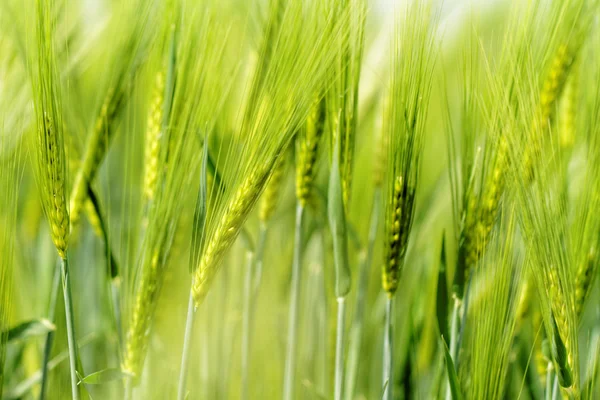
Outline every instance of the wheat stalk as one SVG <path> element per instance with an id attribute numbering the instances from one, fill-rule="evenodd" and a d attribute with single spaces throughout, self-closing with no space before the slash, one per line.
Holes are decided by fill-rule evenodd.
<path id="1" fill-rule="evenodd" d="M 69 355 L 71 386 L 73 399 L 79 399 L 80 393 L 78 385 L 78 360 L 69 269 L 67 259 L 67 251 L 69 236 L 69 214 L 66 197 L 66 161 L 63 137 L 62 106 L 58 71 L 54 47 L 54 27 L 50 19 L 54 4 L 36 0 L 36 31 L 38 58 L 34 61 L 35 69 L 32 73 L 34 104 L 37 126 L 36 154 L 37 176 L 43 208 L 50 226 L 50 234 L 61 261 L 60 265 L 65 307 Z M 79 374 L 83 372 L 79 367 Z"/>
<path id="2" fill-rule="evenodd" d="M 384 197 L 385 216 L 384 223 L 384 261 L 382 267 L 382 286 L 387 295 L 386 316 L 386 324 L 384 330 L 383 378 L 384 399 L 393 399 L 393 364 L 392 360 L 393 342 L 392 316 L 394 295 L 397 289 L 401 271 L 404 263 L 415 210 L 415 197 L 419 174 L 426 120 L 428 112 L 433 69 L 436 55 L 434 33 L 436 20 L 431 11 L 431 4 L 427 2 L 421 4 L 407 5 L 396 10 L 396 25 L 392 42 L 392 54 L 388 105 L 384 111 L 384 125 L 388 151 L 386 177 L 386 191 Z"/>

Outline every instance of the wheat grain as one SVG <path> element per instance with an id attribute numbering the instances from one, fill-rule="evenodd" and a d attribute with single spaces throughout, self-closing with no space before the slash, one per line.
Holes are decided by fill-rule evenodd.
<path id="1" fill-rule="evenodd" d="M 475 195 L 469 197 L 468 207 L 466 211 L 466 216 L 464 234 L 464 249 L 466 256 L 466 273 L 476 265 L 490 239 L 490 235 L 496 219 L 499 210 L 501 197 L 506 183 L 506 179 L 505 175 L 508 167 L 508 143 L 506 138 L 503 134 L 498 141 L 498 146 L 494 166 L 484 184 L 478 200 Z"/>
<path id="2" fill-rule="evenodd" d="M 567 308 L 569 307 L 568 303 L 565 297 L 564 289 L 561 285 L 556 269 L 552 268 L 546 270 L 548 286 L 548 295 L 550 299 L 552 318 L 552 334 L 551 338 L 553 355 L 557 374 L 562 387 L 569 387 L 573 385 L 573 370 L 574 366 L 573 343 L 576 339 L 572 337 L 571 333 L 569 317 Z"/>
<path id="3" fill-rule="evenodd" d="M 259 218 L 262 223 L 265 224 L 271 219 L 276 209 L 279 199 L 285 174 L 287 159 L 285 153 L 278 161 L 274 167 L 263 194 L 259 210 Z"/>
<path id="4" fill-rule="evenodd" d="M 311 198 L 317 166 L 317 158 L 319 153 L 320 143 L 323 136 L 326 113 L 325 100 L 316 98 L 313 104 L 305 127 L 300 134 L 297 140 L 296 182 L 296 195 L 298 200 L 303 207 L 306 207 Z"/>
<path id="5" fill-rule="evenodd" d="M 409 188 L 401 176 L 395 178 L 395 183 L 393 189 L 393 197 L 390 210 L 390 214 L 386 219 L 386 237 L 388 241 L 385 248 L 386 252 L 385 261 L 382 271 L 382 282 L 384 290 L 391 296 L 394 294 L 398 286 L 399 276 L 406 251 L 411 221 L 412 208 L 414 199 L 414 189 Z"/>
<path id="6" fill-rule="evenodd" d="M 42 175 L 41 179 L 42 191 L 42 201 L 50 223 L 52 239 L 61 258 L 66 258 L 69 232 L 69 214 L 67 208 L 65 192 L 66 192 L 65 182 L 66 178 L 64 152 L 62 138 L 62 129 L 49 114 L 45 114 L 38 124 L 38 162 Z"/>
<path id="7" fill-rule="evenodd" d="M 139 379 L 148 344 L 148 332 L 160 286 L 160 282 L 157 276 L 160 266 L 160 253 L 154 253 L 143 270 L 143 276 L 139 285 L 140 289 L 137 293 L 127 338 L 125 357 L 122 363 L 123 370 L 128 371 Z"/>
<path id="8" fill-rule="evenodd" d="M 590 294 L 593 282 L 596 274 L 598 262 L 598 255 L 595 247 L 592 247 L 587 257 L 577 270 L 575 278 L 575 312 L 577 316 L 581 317 L 585 303 Z"/>
<path id="9" fill-rule="evenodd" d="M 153 200 L 155 195 L 158 171 L 159 151 L 159 147 L 163 118 L 163 104 L 165 88 L 165 72 L 159 71 L 156 75 L 154 91 L 149 113 L 146 131 L 144 159 L 144 169 L 143 192 L 148 200 Z"/>
<path id="10" fill-rule="evenodd" d="M 538 109 L 534 117 L 530 130 L 530 139 L 531 143 L 528 147 L 528 149 L 540 148 L 545 135 L 554 119 L 556 104 L 562 93 L 574 60 L 576 55 L 575 51 L 567 43 L 563 43 L 558 48 L 543 84 L 540 94 L 540 101 Z M 532 172 L 534 160 L 533 159 L 534 155 L 531 150 L 525 152 L 523 163 L 530 179 L 533 178 Z"/>
<path id="11" fill-rule="evenodd" d="M 560 137 L 560 145 L 564 148 L 571 148 L 575 140 L 576 132 L 576 121 L 578 104 L 579 88 L 579 63 L 575 60 L 568 78 L 565 85 L 561 101 L 559 119 L 561 124 L 559 129 Z"/>
<path id="12" fill-rule="evenodd" d="M 115 90 L 112 86 L 108 91 L 104 101 L 102 105 L 90 138 L 89 138 L 80 168 L 75 178 L 70 198 L 71 224 L 74 225 L 78 223 L 81 211 L 87 198 L 87 192 L 106 154 L 108 147 L 113 135 L 112 125 L 118 110 L 115 94 Z"/>
<path id="13" fill-rule="evenodd" d="M 238 235 L 245 221 L 261 193 L 268 179 L 275 161 L 270 165 L 264 166 L 253 172 L 243 181 L 229 202 L 223 215 L 219 221 L 211 238 L 207 243 L 198 267 L 195 272 L 192 290 L 196 306 L 200 305 L 204 299 L 219 268 L 225 253 L 233 243 Z"/>

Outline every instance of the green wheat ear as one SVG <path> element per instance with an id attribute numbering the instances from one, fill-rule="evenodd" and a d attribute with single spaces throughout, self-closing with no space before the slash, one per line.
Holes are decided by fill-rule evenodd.
<path id="1" fill-rule="evenodd" d="M 173 100 L 163 117 L 161 132 L 165 135 L 161 139 L 156 171 L 161 171 L 157 178 L 154 196 L 148 207 L 148 223 L 142 240 L 133 290 L 134 298 L 130 313 L 125 352 L 121 368 L 133 375 L 133 386 L 139 382 L 148 348 L 158 300 L 172 253 L 173 244 L 185 203 L 180 197 L 186 190 L 194 185 L 196 173 L 200 170 L 201 152 L 197 147 L 197 132 L 204 132 L 206 136 L 215 129 L 215 124 L 227 95 L 226 82 L 231 71 L 222 55 L 227 48 L 227 38 L 219 17 L 215 16 L 212 4 L 197 6 L 176 1 L 174 13 L 165 25 L 163 35 L 171 32 L 171 21 L 178 21 L 177 30 L 182 36 L 171 47 L 176 54 L 167 55 L 174 61 L 170 68 L 174 78 L 165 85 L 165 98 Z M 180 15 L 191 15 L 190 19 L 180 20 Z"/>
<path id="2" fill-rule="evenodd" d="M 430 3 L 407 6 L 397 24 L 392 45 L 392 60 L 390 81 L 387 105 L 384 109 L 383 126 L 385 130 L 383 143 L 388 145 L 386 180 L 387 190 L 385 200 L 385 257 L 382 272 L 383 289 L 392 297 L 397 288 L 400 272 L 406 251 L 414 214 L 414 201 L 419 174 L 431 88 L 431 83 L 436 54 L 434 27 L 435 19 L 431 12 Z"/>
<path id="3" fill-rule="evenodd" d="M 539 107 L 534 117 L 531 128 L 531 140 L 533 143 L 531 147 L 536 147 L 540 146 L 545 135 L 546 135 L 555 116 L 556 105 L 561 96 L 564 89 L 578 50 L 571 45 L 564 43 L 559 46 L 543 84 L 540 94 L 540 102 Z M 531 170 L 533 161 L 530 159 L 535 156 L 530 152 L 526 152 L 523 162 L 525 167 Z"/>
<path id="4" fill-rule="evenodd" d="M 357 131 L 359 86 L 363 58 L 366 15 L 366 2 L 362 0 L 330 0 L 333 12 L 340 21 L 345 21 L 349 29 L 349 36 L 347 41 L 340 37 L 338 44 L 340 51 L 336 58 L 333 71 L 329 76 L 332 86 L 327 93 L 326 102 L 328 127 L 330 134 L 330 160 L 333 160 L 333 151 L 339 135 L 340 155 L 340 173 L 345 211 L 347 212 L 350 203 L 351 185 L 353 170 L 355 143 Z"/>
<path id="5" fill-rule="evenodd" d="M 127 4 L 122 18 L 129 18 L 127 26 L 120 21 L 114 21 L 113 28 L 118 38 L 116 55 L 109 70 L 109 83 L 101 105 L 96 115 L 85 149 L 79 170 L 75 176 L 70 198 L 71 223 L 75 226 L 78 222 L 87 197 L 88 187 L 92 184 L 113 140 L 118 117 L 127 102 L 130 91 L 150 41 L 146 28 L 151 14 L 151 6 L 141 2 L 137 1 Z M 134 24 L 128 23 L 130 19 Z"/>
<path id="6" fill-rule="evenodd" d="M 571 68 L 571 72 L 565 84 L 559 110 L 559 118 L 560 126 L 559 128 L 560 142 L 561 147 L 566 148 L 571 148 L 575 141 L 577 125 L 576 121 L 577 117 L 577 109 L 579 105 L 579 92 L 580 66 L 581 62 L 577 58 Z"/>
<path id="7" fill-rule="evenodd" d="M 305 7 L 297 2 L 284 3 L 281 13 L 281 24 L 273 42 L 274 46 L 266 62 L 253 75 L 250 93 L 251 104 L 246 108 L 238 137 L 244 140 L 243 152 L 236 157 L 224 156 L 228 162 L 223 173 L 231 177 L 207 221 L 201 258 L 195 273 L 192 290 L 196 306 L 201 303 L 210 289 L 225 254 L 239 234 L 243 225 L 265 188 L 273 169 L 278 163 L 282 153 L 309 116 L 314 100 L 314 93 L 323 93 L 325 78 L 339 54 L 336 45 L 348 41 L 348 28 L 330 15 L 323 15 L 321 3 L 311 3 Z"/>
<path id="8" fill-rule="evenodd" d="M 314 100 L 310 113 L 305 126 L 300 131 L 296 140 L 296 158 L 296 196 L 302 206 L 306 207 L 309 203 L 311 199 L 317 167 L 317 162 L 320 150 L 325 127 L 326 110 L 325 99 L 317 96 Z"/>
<path id="9" fill-rule="evenodd" d="M 31 73 L 36 119 L 36 156 L 35 160 L 38 181 L 43 208 L 49 223 L 51 236 L 60 257 L 65 260 L 68 245 L 69 231 L 69 213 L 67 208 L 66 191 L 66 159 L 65 155 L 61 97 L 58 72 L 54 48 L 52 26 L 49 15 L 50 12 L 42 2 L 36 1 L 38 12 L 41 16 L 37 31 L 38 48 L 39 53 L 34 61 L 35 66 Z"/>
<path id="10" fill-rule="evenodd" d="M 276 209 L 279 199 L 284 181 L 288 158 L 286 150 L 285 153 L 278 161 L 274 167 L 266 187 L 262 196 L 262 200 L 259 209 L 259 218 L 262 223 L 265 224 L 271 219 Z"/>
<path id="11" fill-rule="evenodd" d="M 159 146 L 161 132 L 163 121 L 163 106 L 166 75 L 164 71 L 159 71 L 156 75 L 155 84 L 149 112 L 146 130 L 144 158 L 144 170 L 143 191 L 146 199 L 150 201 L 154 199 L 155 195 L 157 178 L 158 178 Z"/>

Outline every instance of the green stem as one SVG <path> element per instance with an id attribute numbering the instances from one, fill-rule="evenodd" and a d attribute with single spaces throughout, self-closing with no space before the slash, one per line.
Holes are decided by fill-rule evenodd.
<path id="1" fill-rule="evenodd" d="M 184 400 L 186 393 L 186 385 L 189 361 L 190 350 L 191 344 L 191 340 L 193 329 L 195 310 L 193 295 L 192 291 L 190 290 L 187 313 L 183 346 L 178 389 L 177 400 Z"/>
<path id="2" fill-rule="evenodd" d="M 384 339 L 383 358 L 383 383 L 384 391 L 383 400 L 392 400 L 393 398 L 392 380 L 393 376 L 393 341 L 392 320 L 393 316 L 392 311 L 393 303 L 393 299 L 392 295 L 388 295 L 386 300 L 385 317 Z"/>
<path id="3" fill-rule="evenodd" d="M 113 314 L 115 322 L 115 327 L 117 334 L 119 345 L 119 353 L 120 355 L 124 348 L 124 342 L 122 325 L 121 310 L 120 297 L 121 299 L 120 288 L 120 277 L 115 277 L 117 278 L 112 279 L 110 287 L 111 291 L 112 304 L 113 308 Z M 119 357 L 121 358 L 121 354 Z"/>
<path id="4" fill-rule="evenodd" d="M 211 330 L 208 328 L 210 320 L 210 313 L 206 312 L 209 308 L 208 306 L 204 308 L 205 311 L 200 314 L 201 328 L 200 337 L 201 335 L 201 341 L 200 345 L 201 349 L 201 358 L 200 362 L 201 364 L 200 381 L 202 394 L 201 398 L 206 399 L 210 398 L 211 395 L 210 368 L 211 353 L 210 348 Z"/>
<path id="5" fill-rule="evenodd" d="M 449 349 L 452 360 L 456 360 L 456 355 L 458 351 L 457 340 L 458 333 L 459 329 L 459 313 L 461 305 L 461 300 L 454 294 L 454 301 L 452 314 L 451 319 L 450 345 L 450 349 Z M 446 394 L 446 400 L 451 400 L 452 398 L 450 387 L 450 378 L 448 377 L 447 387 Z"/>
<path id="6" fill-rule="evenodd" d="M 546 382 L 545 397 L 546 400 L 551 400 L 552 398 L 553 368 L 553 366 L 551 362 L 549 362 L 547 368 Z"/>
<path id="7" fill-rule="evenodd" d="M 230 366 L 231 354 L 231 349 L 233 338 L 232 325 L 230 319 L 223 317 L 228 315 L 229 295 L 232 293 L 230 289 L 231 285 L 231 281 L 229 278 L 230 271 L 226 267 L 221 274 L 223 279 L 222 283 L 220 301 L 217 310 L 221 310 L 215 316 L 219 320 L 219 325 L 220 336 L 216 336 L 221 339 L 218 347 L 219 355 L 218 354 L 219 367 L 218 391 L 219 395 L 218 398 L 229 399 L 230 381 L 229 377 L 231 370 Z"/>
<path id="8" fill-rule="evenodd" d="M 42 367 L 42 375 L 39 400 L 44 400 L 46 397 L 46 391 L 48 376 L 48 365 L 50 358 L 54 336 L 54 331 L 50 331 L 46 337 L 44 348 Z M 55 313 L 61 279 L 61 267 L 56 264 L 54 277 L 51 290 L 48 313 L 48 318 L 53 324 L 55 321 Z M 62 264 L 62 260 L 58 262 Z"/>
<path id="9" fill-rule="evenodd" d="M 558 377 L 558 375 L 555 375 L 554 380 L 552 392 L 552 400 L 558 400 L 560 393 Z"/>
<path id="10" fill-rule="evenodd" d="M 462 307 L 462 316 L 459 321 L 459 327 L 458 336 L 456 341 L 456 345 L 455 354 L 453 354 L 453 360 L 457 371 L 459 367 L 459 354 L 460 356 L 459 349 L 461 348 L 462 340 L 464 335 L 464 331 L 466 324 L 469 305 L 470 293 L 471 288 L 472 274 L 470 274 L 467 283 L 463 306 Z"/>
<path id="11" fill-rule="evenodd" d="M 329 387 L 330 369 L 329 362 L 330 358 L 329 354 L 331 350 L 329 343 L 329 325 L 328 321 L 329 307 L 328 302 L 329 300 L 326 274 L 323 268 L 320 272 L 318 311 L 319 319 L 319 350 L 320 358 L 318 361 L 318 375 L 321 379 L 321 383 L 319 387 L 321 393 L 327 393 Z M 323 266 L 327 265 L 327 261 L 326 250 L 328 247 L 324 232 L 320 230 L 320 242 L 322 247 L 321 258 L 321 262 Z"/>
<path id="12" fill-rule="evenodd" d="M 69 356 L 70 373 L 72 394 L 73 400 L 79 400 L 80 396 L 78 384 L 77 367 L 77 348 L 74 321 L 74 316 L 72 298 L 72 293 L 70 280 L 70 276 L 67 257 L 65 257 L 61 263 L 62 280 L 64 301 L 65 303 L 65 312 L 67 333 Z M 79 371 L 81 375 L 84 376 L 83 371 Z"/>
<path id="13" fill-rule="evenodd" d="M 254 254 L 249 250 L 246 255 L 247 258 L 243 294 L 244 298 L 243 302 L 242 329 L 241 358 L 241 388 L 240 399 L 244 400 L 248 398 L 248 378 L 250 359 L 250 352 L 251 330 L 253 294 L 252 280 L 253 276 Z"/>
<path id="14" fill-rule="evenodd" d="M 134 382 L 132 377 L 131 377 L 126 378 L 126 379 L 124 391 L 124 399 L 127 400 L 131 400 L 133 397 L 133 386 Z"/>
<path id="15" fill-rule="evenodd" d="M 294 397 L 295 360 L 296 356 L 297 333 L 299 316 L 299 306 L 301 282 L 302 271 L 301 264 L 302 240 L 302 223 L 304 207 L 298 202 L 296 208 L 295 236 L 291 283 L 291 295 L 288 319 L 288 336 L 284 377 L 284 387 L 283 400 L 292 400 Z"/>
<path id="16" fill-rule="evenodd" d="M 344 356 L 345 331 L 344 327 L 345 323 L 345 297 L 337 297 L 337 317 L 336 340 L 335 368 L 334 391 L 334 400 L 341 400 L 343 392 L 344 362 L 343 364 Z"/>
<path id="17" fill-rule="evenodd" d="M 255 265 L 253 268 L 253 285 L 252 306 L 254 309 L 255 301 L 261 282 L 262 278 L 263 261 L 264 253 L 267 235 L 267 227 L 266 223 L 261 223 L 260 226 L 257 243 L 256 245 L 254 261 Z"/>
<path id="18" fill-rule="evenodd" d="M 354 396 L 356 385 L 362 338 L 362 328 L 368 287 L 374 248 L 378 227 L 381 190 L 377 188 L 374 193 L 374 197 L 371 214 L 370 227 L 367 246 L 364 256 L 360 265 L 356 302 L 356 309 L 352 325 L 349 345 L 348 360 L 348 368 L 346 376 L 345 389 L 345 396 L 346 400 L 351 400 Z"/>

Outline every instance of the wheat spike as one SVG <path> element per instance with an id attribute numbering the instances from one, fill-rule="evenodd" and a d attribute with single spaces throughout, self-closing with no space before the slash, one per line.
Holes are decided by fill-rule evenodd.
<path id="1" fill-rule="evenodd" d="M 156 76 L 152 100 L 148 117 L 145 140 L 143 192 L 148 201 L 154 199 L 155 194 L 158 171 L 159 151 L 159 147 L 163 117 L 163 103 L 165 87 L 165 75 L 164 71 L 159 71 Z"/>
<path id="2" fill-rule="evenodd" d="M 479 199 L 474 196 L 470 197 L 466 213 L 464 234 L 465 238 L 464 246 L 465 250 L 466 271 L 475 266 L 481 257 L 481 255 L 490 239 L 490 235 L 496 219 L 499 209 L 500 201 L 505 185 L 505 176 L 508 166 L 508 145 L 506 137 L 503 134 L 498 141 L 498 147 L 494 166 L 484 184 Z"/>
<path id="3" fill-rule="evenodd" d="M 539 106 L 531 125 L 531 132 L 529 149 L 540 148 L 544 136 L 548 130 L 554 117 L 556 104 L 562 93 L 575 58 L 575 54 L 574 50 L 570 48 L 568 44 L 562 43 L 559 47 L 553 60 L 541 90 Z M 534 175 L 532 171 L 534 161 L 533 159 L 534 155 L 531 150 L 525 152 L 524 159 L 524 166 L 530 178 Z"/>
<path id="4" fill-rule="evenodd" d="M 576 59 L 565 85 L 559 110 L 560 114 L 559 118 L 560 122 L 560 145 L 564 148 L 571 148 L 574 142 L 576 134 L 576 122 L 578 102 L 579 82 L 579 64 Z"/>
<path id="5" fill-rule="evenodd" d="M 585 303 L 590 293 L 597 269 L 598 260 L 598 256 L 595 246 L 590 251 L 587 258 L 585 260 L 579 267 L 576 273 L 575 284 L 575 310 L 578 317 L 582 314 Z"/>
<path id="6" fill-rule="evenodd" d="M 299 136 L 297 140 L 296 186 L 296 195 L 302 206 L 306 206 L 310 200 L 313 188 L 321 139 L 323 136 L 326 113 L 325 100 L 316 98 L 313 104 L 304 129 Z"/>
<path id="7" fill-rule="evenodd" d="M 577 339 L 571 337 L 571 331 L 569 326 L 568 305 L 563 288 L 561 287 L 558 274 L 555 268 L 551 268 L 547 271 L 548 291 L 550 301 L 552 316 L 552 347 L 556 349 L 553 357 L 555 364 L 557 373 L 563 387 L 569 387 L 573 385 L 573 378 L 572 376 L 574 357 L 572 350 L 572 341 Z M 565 356 L 561 356 L 562 347 L 566 353 Z"/>
<path id="8" fill-rule="evenodd" d="M 414 198 L 414 189 L 408 187 L 401 176 L 396 178 L 393 190 L 393 197 L 391 209 L 391 215 L 387 218 L 386 235 L 388 242 L 386 246 L 386 251 L 385 262 L 382 271 L 382 276 L 383 288 L 390 296 L 394 294 L 398 286 L 399 277 L 407 245 L 410 228 L 412 210 Z"/>
<path id="9" fill-rule="evenodd" d="M 550 361 L 547 356 L 544 352 L 543 344 L 544 332 L 542 328 L 543 321 L 542 316 L 539 309 L 536 308 L 533 314 L 532 319 L 532 325 L 534 333 L 540 332 L 540 337 L 538 340 L 538 344 L 535 348 L 534 361 L 536 370 L 541 383 L 545 388 L 547 376 L 548 366 Z"/>
<path id="10" fill-rule="evenodd" d="M 51 39 L 53 34 L 51 24 L 43 12 L 49 12 L 39 2 L 41 21 L 38 34 L 40 53 L 37 68 L 32 77 L 34 88 L 35 109 L 37 125 L 36 160 L 42 205 L 50 225 L 50 232 L 52 239 L 61 258 L 65 260 L 67 251 L 69 232 L 69 214 L 66 201 L 66 159 L 65 155 L 61 97 L 59 93 L 58 76 L 53 46 Z"/>
<path id="11" fill-rule="evenodd" d="M 156 302 L 156 298 L 160 288 L 159 272 L 160 264 L 160 254 L 155 252 L 150 259 L 146 266 L 143 267 L 143 274 L 136 297 L 129 329 L 127 336 L 125 357 L 122 363 L 123 370 L 130 372 L 136 377 L 140 376 L 148 344 L 148 332 Z"/>
<path id="12" fill-rule="evenodd" d="M 286 167 L 287 158 L 284 153 L 278 160 L 273 170 L 263 193 L 259 211 L 259 218 L 262 223 L 265 224 L 271 219 L 276 209 L 281 192 L 282 184 L 283 184 Z"/>
<path id="13" fill-rule="evenodd" d="M 94 180 L 99 169 L 108 151 L 116 130 L 115 122 L 125 103 L 126 103 L 141 61 L 145 54 L 148 41 L 144 31 L 149 22 L 151 7 L 141 4 L 131 3 L 125 3 L 124 18 L 133 19 L 133 23 L 123 24 L 121 20 L 115 26 L 123 36 L 121 41 L 117 42 L 118 54 L 111 69 L 112 75 L 101 106 L 97 113 L 91 133 L 90 133 L 79 170 L 75 177 L 70 197 L 71 225 L 75 226 L 79 221 L 81 211 L 84 207 L 84 203 L 87 197 L 88 188 Z M 126 32 L 120 30 L 125 28 Z"/>
<path id="14" fill-rule="evenodd" d="M 44 175 L 42 179 L 43 194 L 42 192 L 43 201 L 50 223 L 52 239 L 61 258 L 66 258 L 69 232 L 69 215 L 66 202 L 65 171 L 65 165 L 64 150 L 62 144 L 62 133 L 51 117 L 47 114 L 43 116 L 43 121 L 39 126 L 39 141 L 38 156 L 40 161 L 46 165 Z"/>
<path id="15" fill-rule="evenodd" d="M 82 209 L 87 198 L 87 192 L 88 188 L 94 179 L 101 164 L 106 154 L 112 135 L 113 130 L 111 126 L 118 110 L 115 104 L 115 92 L 114 88 L 110 88 L 102 106 L 93 131 L 87 145 L 81 166 L 75 178 L 70 198 L 71 224 L 75 225 L 78 223 Z"/>
<path id="16" fill-rule="evenodd" d="M 257 200 L 268 179 L 275 161 L 270 165 L 264 166 L 253 172 L 245 179 L 232 197 L 210 240 L 206 246 L 195 274 L 192 289 L 194 300 L 197 306 L 203 301 L 218 270 L 225 253 L 233 243 L 238 235 L 242 226 Z"/>

